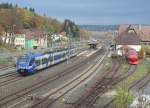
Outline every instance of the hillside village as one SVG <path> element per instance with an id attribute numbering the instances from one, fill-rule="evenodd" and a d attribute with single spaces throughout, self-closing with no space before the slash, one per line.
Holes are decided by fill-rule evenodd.
<path id="1" fill-rule="evenodd" d="M 61 22 L 53 18 L 47 17 L 46 15 L 42 16 L 36 13 L 34 8 L 22 8 L 18 7 L 18 5 L 13 6 L 12 4 L 5 3 L 1 3 L 3 4 L 0 4 L 0 47 L 4 47 L 9 48 L 9 47 L 19 49 L 28 49 L 45 48 L 50 47 L 50 46 L 53 42 L 64 43 L 71 39 L 72 41 L 76 41 L 80 39 L 87 39 L 88 37 L 88 32 L 85 30 L 79 28 L 75 23 L 71 21 L 66 19 L 64 22 Z"/>
<path id="2" fill-rule="evenodd" d="M 56 42 L 67 42 L 68 39 L 65 32 L 57 33 L 50 34 L 42 31 L 33 30 L 33 31 L 26 30 L 21 34 L 3 34 L 5 35 L 1 37 L 2 39 L 2 43 L 7 44 L 8 44 L 8 45 L 12 43 L 11 37 L 13 36 L 15 37 L 14 42 L 14 47 L 17 49 L 29 49 L 44 48 L 50 47 L 50 43 L 52 42 L 49 42 L 49 37 L 51 41 Z"/>

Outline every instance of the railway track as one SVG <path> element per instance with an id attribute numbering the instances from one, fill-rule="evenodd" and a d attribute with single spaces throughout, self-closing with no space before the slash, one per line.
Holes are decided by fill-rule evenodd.
<path id="1" fill-rule="evenodd" d="M 8 73 L 1 75 L 0 74 L 0 79 L 2 79 L 12 76 L 16 75 L 18 73 L 15 71 L 10 72 L 12 73 Z"/>
<path id="2" fill-rule="evenodd" d="M 13 83 L 22 79 L 24 78 L 22 77 L 16 73 L 12 74 L 9 74 L 9 75 L 2 78 L 0 76 L 0 87 L 5 86 L 9 84 Z"/>
<path id="3" fill-rule="evenodd" d="M 13 66 L 7 66 L 9 67 L 0 68 L 0 79 L 3 79 L 7 77 L 12 76 L 15 74 L 17 74 L 15 70 L 15 67 Z"/>
<path id="4" fill-rule="evenodd" d="M 150 79 L 148 80 L 142 84 L 139 88 L 139 90 L 141 90 L 145 87 L 150 83 Z"/>
<path id="5" fill-rule="evenodd" d="M 16 71 L 12 71 L 12 73 L 10 70 L 10 73 L 8 73 L 0 75 L 0 87 L 7 85 L 11 83 L 13 83 L 22 79 L 24 78 L 20 77 Z M 12 65 L 11 66 L 5 67 L 0 68 L 0 71 L 5 70 L 11 69 L 15 67 Z"/>
<path id="6" fill-rule="evenodd" d="M 62 70 L 64 71 L 60 74 L 58 74 L 52 77 L 48 77 L 48 78 L 42 81 L 38 82 L 38 83 L 25 88 L 14 93 L 10 95 L 6 96 L 2 98 L 0 98 L 0 103 L 1 107 L 5 108 L 7 105 L 9 103 L 13 101 L 19 99 L 20 101 L 20 97 L 24 97 L 24 96 L 29 94 L 35 90 L 47 85 L 48 84 L 53 82 L 61 77 L 65 76 L 67 74 L 72 72 L 78 68 L 85 64 L 90 60 L 94 59 L 95 57 L 96 56 L 97 56 L 105 50 L 101 50 L 97 52 L 92 56 L 85 60 L 80 62 L 81 63 L 76 64 L 68 69 Z M 15 106 L 11 105 L 10 108 L 16 108 L 16 104 L 13 105 Z M 23 99 L 24 101 L 24 98 Z"/>
<path id="7" fill-rule="evenodd" d="M 74 103 L 76 104 L 71 107 L 73 108 L 92 108 L 96 107 L 94 105 L 96 102 L 99 97 L 100 99 L 100 96 L 113 86 L 117 84 L 119 82 L 123 80 L 129 76 L 135 71 L 136 67 L 137 66 L 129 66 L 127 74 L 118 74 L 118 75 L 116 74 L 120 71 L 118 71 L 120 67 L 120 64 L 118 67 L 117 65 L 115 69 L 114 67 L 114 71 L 110 72 L 109 71 L 106 75 L 105 74 L 103 78 L 98 81 L 100 82 L 96 84 L 96 86 L 91 89 L 91 91 L 86 94 L 85 93 L 85 97 L 81 97 L 78 101 L 79 102 Z"/>
<path id="8" fill-rule="evenodd" d="M 8 66 L 0 67 L 0 71 L 6 70 L 11 68 L 15 68 L 13 67 L 15 66 L 12 65 Z"/>
<path id="9" fill-rule="evenodd" d="M 105 73 L 102 77 L 101 75 L 101 78 L 97 80 L 97 84 L 92 87 L 86 94 L 83 95 L 85 96 L 80 97 L 77 102 L 76 101 L 74 105 L 72 105 L 72 108 L 82 107 L 80 106 L 85 107 L 86 106 L 87 107 L 91 106 L 86 104 L 90 104 L 94 102 L 89 102 L 92 101 L 93 101 L 93 100 L 95 96 L 94 94 L 96 93 L 98 89 L 97 86 L 99 86 L 99 89 L 101 87 L 103 91 L 106 86 L 106 83 L 108 88 L 108 84 L 107 84 L 110 78 L 111 80 L 112 76 L 113 78 L 115 74 L 116 73 L 120 66 L 121 65 L 115 62 L 114 64 L 113 62 L 113 66 L 114 68 Z M 100 85 L 99 83 L 100 81 Z M 103 92 L 102 90 L 101 92 Z"/>
<path id="10" fill-rule="evenodd" d="M 129 89 L 131 90 L 132 89 L 136 89 L 136 91 L 140 91 L 140 90 L 144 89 L 145 85 L 146 87 L 149 82 L 150 84 L 150 73 L 148 73 L 139 80 L 135 82 L 131 85 Z"/>
<path id="11" fill-rule="evenodd" d="M 19 77 L 18 73 L 16 71 L 12 71 L 15 70 L 13 66 L 10 66 L 0 69 L 0 71 L 2 71 L 3 72 L 3 74 L 0 75 L 0 87 L 5 86 L 6 85 L 14 82 L 17 81 L 21 79 L 21 77 Z M 3 71 L 7 71 L 7 72 L 3 72 Z M 12 69 L 13 69 L 13 70 Z"/>
<path id="12" fill-rule="evenodd" d="M 76 77 L 72 80 L 65 84 L 61 87 L 53 91 L 46 96 L 45 95 L 44 99 L 37 103 L 31 106 L 31 108 L 42 108 L 40 107 L 44 108 L 48 108 L 58 100 L 68 93 L 69 92 L 78 86 L 83 82 L 89 78 L 92 74 L 94 74 L 99 67 L 100 66 L 102 65 L 103 60 L 105 56 L 104 55 L 101 59 L 100 57 L 97 63 L 99 64 L 93 65 L 88 68 L 82 73 L 78 76 Z"/>
<path id="13" fill-rule="evenodd" d="M 128 69 L 127 74 L 123 75 L 121 79 L 118 80 L 121 81 L 127 78 L 132 74 L 134 73 L 137 67 L 137 65 L 130 65 Z M 103 108 L 107 108 L 111 106 L 114 102 L 116 99 L 117 98 L 113 98 L 110 102 L 103 106 Z M 130 91 L 130 88 L 129 89 Z"/>

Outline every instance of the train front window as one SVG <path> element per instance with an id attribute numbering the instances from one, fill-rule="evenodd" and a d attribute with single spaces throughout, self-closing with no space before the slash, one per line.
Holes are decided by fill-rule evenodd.
<path id="1" fill-rule="evenodd" d="M 28 62 L 28 58 L 26 57 L 20 57 L 18 61 L 20 62 L 18 63 L 27 63 Z"/>
<path id="2" fill-rule="evenodd" d="M 29 64 L 29 66 L 32 66 L 35 60 L 33 59 L 32 58 Z"/>

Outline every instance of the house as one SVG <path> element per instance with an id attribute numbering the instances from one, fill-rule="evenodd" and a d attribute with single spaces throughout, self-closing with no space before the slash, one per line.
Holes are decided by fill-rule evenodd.
<path id="1" fill-rule="evenodd" d="M 38 43 L 37 44 L 39 45 L 36 45 L 40 48 L 47 48 L 48 45 L 46 44 L 48 43 L 47 40 L 47 36 L 44 38 L 40 37 L 39 39 L 38 37 Z"/>
<path id="2" fill-rule="evenodd" d="M 12 39 L 11 41 L 13 35 L 10 33 L 8 33 L 4 32 L 2 38 L 3 43 L 7 44 L 11 44 L 12 43 Z"/>
<path id="3" fill-rule="evenodd" d="M 34 49 L 34 47 L 37 47 L 37 40 L 35 36 L 34 36 L 32 31 L 28 30 L 23 30 L 23 32 L 25 35 L 25 48 L 28 49 Z"/>
<path id="4" fill-rule="evenodd" d="M 36 49 L 37 47 L 37 40 L 35 39 L 26 39 L 25 46 L 26 49 Z"/>
<path id="5" fill-rule="evenodd" d="M 42 31 L 34 30 L 24 30 L 25 36 L 26 34 L 26 39 L 25 46 L 27 49 L 42 48 L 47 48 L 47 33 Z"/>
<path id="6" fill-rule="evenodd" d="M 59 34 L 54 34 L 53 33 L 52 38 L 54 42 L 58 42 L 67 41 L 68 39 L 65 34 L 64 36 L 62 33 L 57 33 Z"/>
<path id="7" fill-rule="evenodd" d="M 141 44 L 144 45 L 150 45 L 150 26 L 143 26 L 139 25 L 140 36 L 141 40 Z"/>
<path id="8" fill-rule="evenodd" d="M 129 26 L 125 25 L 126 26 L 120 26 L 119 28 L 117 37 L 115 38 L 116 44 L 116 50 L 117 54 L 122 56 L 123 55 L 125 54 L 128 48 L 130 48 L 135 49 L 138 53 L 141 49 L 140 40 L 140 36 L 137 29 L 130 25 Z"/>
<path id="9" fill-rule="evenodd" d="M 25 47 L 25 34 L 15 34 L 15 38 L 14 43 L 15 47 L 19 49 L 24 49 Z"/>
<path id="10" fill-rule="evenodd" d="M 63 40 L 64 42 L 68 41 L 68 38 L 66 32 L 62 32 L 59 34 L 62 42 Z"/>

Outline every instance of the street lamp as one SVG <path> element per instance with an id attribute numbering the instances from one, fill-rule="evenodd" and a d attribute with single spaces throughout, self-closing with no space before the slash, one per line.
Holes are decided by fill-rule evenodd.
<path id="1" fill-rule="evenodd" d="M 52 55 L 52 60 L 54 63 L 54 42 L 53 44 L 54 34 L 51 32 L 53 31 L 49 31 L 48 36 L 48 47 L 50 47 L 51 57 Z"/>
<path id="2" fill-rule="evenodd" d="M 12 25 L 7 25 L 9 36 L 9 42 L 7 42 L 13 46 L 14 44 L 15 37 L 14 36 L 14 29 L 16 25 L 14 24 Z"/>

